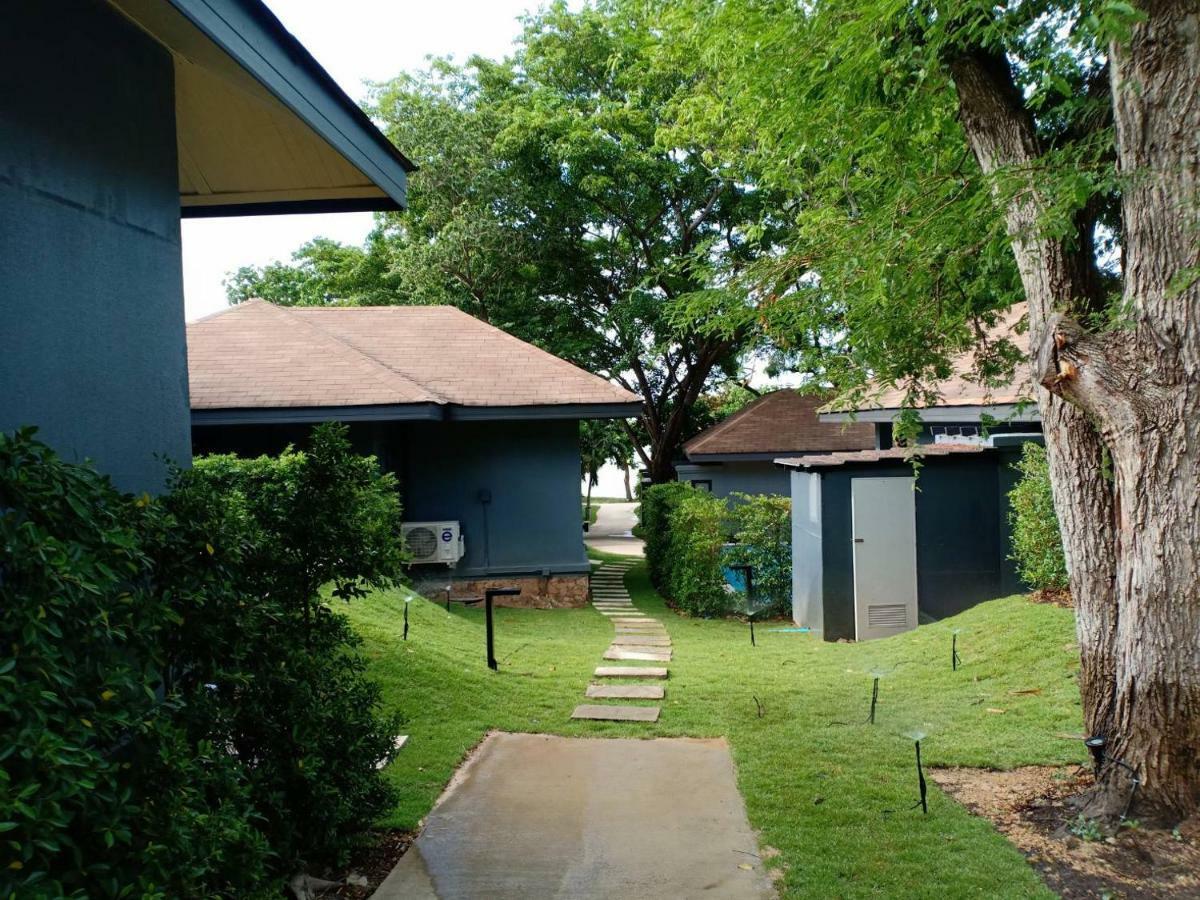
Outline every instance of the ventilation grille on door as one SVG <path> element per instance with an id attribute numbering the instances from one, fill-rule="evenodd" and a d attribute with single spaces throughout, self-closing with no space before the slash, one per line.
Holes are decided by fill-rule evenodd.
<path id="1" fill-rule="evenodd" d="M 907 628 L 907 606 L 903 604 L 896 604 L 892 605 L 868 605 L 868 628 Z"/>

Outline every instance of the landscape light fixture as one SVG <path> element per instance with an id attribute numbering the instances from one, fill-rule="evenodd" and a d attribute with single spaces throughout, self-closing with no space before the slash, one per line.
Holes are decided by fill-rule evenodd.
<path id="1" fill-rule="evenodd" d="M 1101 735 L 1095 735 L 1085 739 L 1084 743 L 1092 757 L 1095 772 L 1095 776 L 1098 782 L 1105 763 L 1110 763 L 1126 771 L 1129 775 L 1131 786 L 1129 797 L 1127 798 L 1122 820 L 1128 812 L 1140 781 L 1137 770 L 1123 761 L 1106 753 L 1107 739 Z"/>
<path id="2" fill-rule="evenodd" d="M 495 658 L 494 649 L 493 599 L 498 596 L 515 596 L 521 594 L 521 589 L 513 587 L 507 588 L 491 588 L 485 590 L 486 651 L 488 667 L 494 671 L 498 671 L 498 663 Z"/>
<path id="3" fill-rule="evenodd" d="M 1104 761 L 1104 749 L 1106 745 L 1106 739 L 1102 736 L 1096 735 L 1085 739 L 1084 743 L 1092 758 L 1094 771 L 1098 778 Z"/>
<path id="4" fill-rule="evenodd" d="M 404 603 L 403 624 L 403 632 L 402 639 L 406 641 L 408 636 L 409 628 L 409 605 L 411 602 L 411 597 L 405 597 Z"/>
<path id="5" fill-rule="evenodd" d="M 961 662 L 961 658 L 957 650 L 957 637 L 960 630 L 956 629 L 952 632 L 952 670 L 956 671 Z"/>

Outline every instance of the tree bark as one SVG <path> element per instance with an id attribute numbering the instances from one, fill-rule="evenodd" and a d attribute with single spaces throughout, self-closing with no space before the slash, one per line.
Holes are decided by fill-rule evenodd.
<path id="1" fill-rule="evenodd" d="M 1045 434 L 1056 513 L 1059 519 L 1075 607 L 1081 659 L 1080 687 L 1087 733 L 1108 735 L 1112 730 L 1115 681 L 1115 641 L 1118 617 L 1115 568 L 1115 517 L 1112 487 L 1105 475 L 1105 450 L 1100 436 L 1084 411 L 1043 388 L 1037 396 Z M 1029 165 L 1041 154 L 1033 123 L 1002 55 L 975 48 L 949 61 L 959 99 L 960 117 L 975 156 L 986 174 Z M 1086 296 L 1076 259 L 1061 242 L 1039 233 L 1040 208 L 1035 184 L 1005 203 L 1006 222 L 1029 305 L 1030 348 L 1042 345 L 1050 318 L 1057 309 L 1073 309 L 1078 299 Z"/>
<path id="2" fill-rule="evenodd" d="M 1041 396 L 1057 510 L 1061 518 L 1084 658 L 1081 686 L 1089 731 L 1105 736 L 1110 761 L 1084 810 L 1091 815 L 1119 815 L 1134 801 L 1148 811 L 1183 817 L 1200 809 L 1200 270 L 1200 9 L 1194 0 L 1149 3 L 1127 39 L 1109 48 L 1118 164 L 1122 180 L 1124 303 L 1129 327 L 1091 334 L 1075 320 L 1089 288 L 1062 244 L 1038 230 L 1039 193 L 1031 175 L 1025 190 L 1005 194 L 1005 210 L 1014 251 L 1029 300 L 1035 377 L 1048 390 Z M 965 129 L 985 173 L 1028 166 L 1040 155 L 1033 129 L 1004 57 L 975 49 L 950 62 Z M 1112 460 L 1112 487 L 1103 474 L 1100 440 Z"/>

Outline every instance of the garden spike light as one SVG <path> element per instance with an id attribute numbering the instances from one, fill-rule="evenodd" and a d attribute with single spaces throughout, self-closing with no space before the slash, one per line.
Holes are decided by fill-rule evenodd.
<path id="1" fill-rule="evenodd" d="M 411 597 L 405 597 L 404 603 L 403 626 L 403 630 L 402 639 L 406 641 L 408 636 L 409 628 L 409 606 L 411 602 Z"/>
<path id="2" fill-rule="evenodd" d="M 918 776 L 920 800 L 919 802 L 924 814 L 928 814 L 927 799 L 927 785 L 922 769 L 920 740 L 915 740 L 916 760 L 916 767 Z"/>

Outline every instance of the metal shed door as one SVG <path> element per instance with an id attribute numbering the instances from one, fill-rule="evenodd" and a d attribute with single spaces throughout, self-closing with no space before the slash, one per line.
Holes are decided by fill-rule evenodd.
<path id="1" fill-rule="evenodd" d="M 915 628 L 917 624 L 917 595 L 914 479 L 910 477 L 864 477 L 851 479 L 856 640 L 864 640 L 885 637 Z"/>

